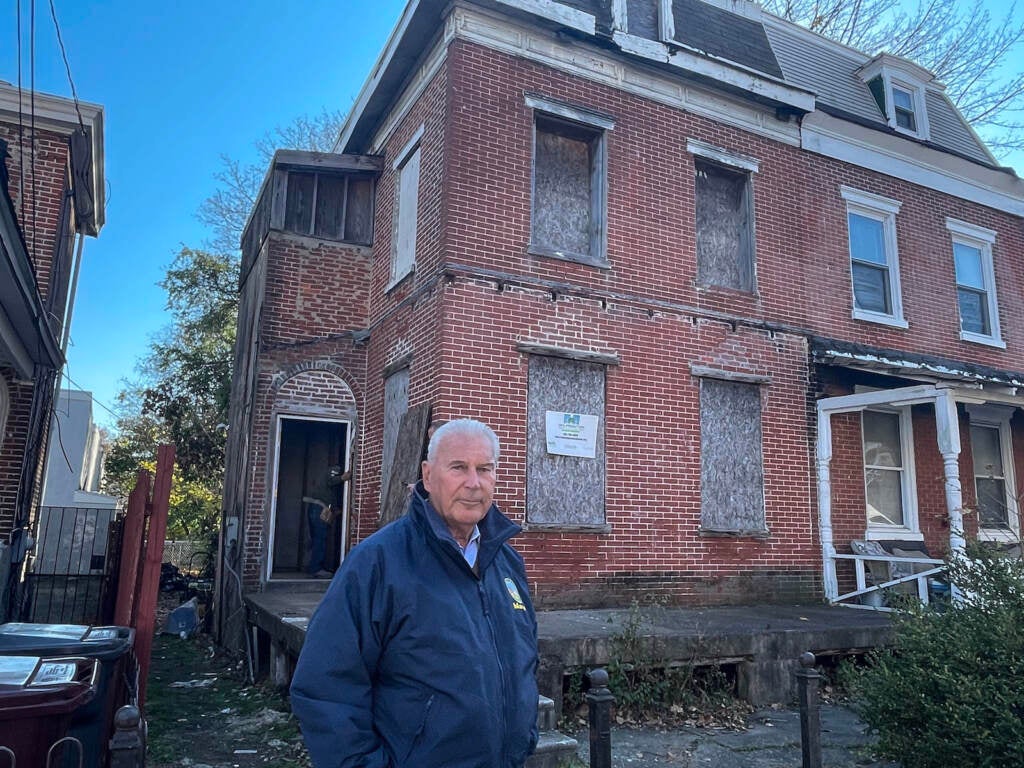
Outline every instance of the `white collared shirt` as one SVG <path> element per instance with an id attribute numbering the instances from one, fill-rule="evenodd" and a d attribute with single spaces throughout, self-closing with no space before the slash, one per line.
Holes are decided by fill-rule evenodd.
<path id="1" fill-rule="evenodd" d="M 459 547 L 466 561 L 471 567 L 475 567 L 479 549 L 480 532 L 479 527 L 475 525 L 468 542 L 464 548 L 459 543 Z"/>

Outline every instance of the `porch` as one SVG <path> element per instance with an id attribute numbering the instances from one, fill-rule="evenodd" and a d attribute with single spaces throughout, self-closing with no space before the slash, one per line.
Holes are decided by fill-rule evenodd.
<path id="1" fill-rule="evenodd" d="M 621 636 L 627 626 L 634 625 L 644 654 L 670 664 L 718 665 L 735 667 L 738 695 L 757 705 L 791 700 L 792 676 L 799 653 L 810 650 L 820 657 L 861 653 L 890 642 L 890 619 L 885 613 L 843 610 L 823 605 L 760 605 L 695 608 L 642 607 L 637 615 L 631 609 L 609 609 L 542 611 L 537 614 L 541 663 L 538 675 L 541 694 L 554 700 L 557 712 L 561 710 L 563 676 L 577 668 L 607 665 L 612 658 L 615 638 Z M 322 596 L 322 591 L 271 590 L 246 596 L 253 655 L 260 674 L 268 673 L 281 685 L 287 683 L 303 642 L 308 622 Z"/>
<path id="2" fill-rule="evenodd" d="M 890 611 L 886 597 L 894 592 L 915 596 L 924 604 L 939 596 L 955 599 L 955 588 L 944 581 L 945 557 L 963 557 L 968 537 L 1003 545 L 1020 541 L 1020 520 L 1014 470 L 1021 458 L 1013 452 L 1021 437 L 1022 376 L 967 365 L 956 368 L 927 361 L 819 345 L 815 350 L 815 361 L 846 371 L 851 382 L 858 382 L 858 374 L 871 377 L 871 386 L 853 385 L 854 392 L 817 399 L 816 481 L 825 597 L 831 605 Z M 863 473 L 863 509 L 867 519 L 858 526 L 851 525 L 851 509 L 860 503 L 851 482 L 855 451 Z M 842 452 L 839 486 L 835 482 L 836 452 Z M 839 503 L 845 515 L 838 524 L 833 513 Z M 916 433 L 920 427 L 925 434 L 934 430 L 935 443 Z M 860 417 L 855 426 L 841 420 L 851 414 Z M 941 470 L 931 458 L 936 447 Z M 927 496 L 930 506 L 918 501 Z"/>

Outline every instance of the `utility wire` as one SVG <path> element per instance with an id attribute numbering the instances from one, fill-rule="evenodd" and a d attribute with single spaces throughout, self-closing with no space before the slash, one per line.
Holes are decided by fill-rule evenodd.
<path id="1" fill-rule="evenodd" d="M 90 397 L 93 403 L 97 405 L 114 417 L 119 419 L 119 415 L 109 407 L 93 396 L 90 391 Z M 64 378 L 72 385 L 80 390 L 84 391 L 83 387 L 72 379 L 65 370 L 63 374 Z"/>
<path id="2" fill-rule="evenodd" d="M 79 102 L 75 85 L 72 77 L 71 70 L 68 58 L 62 38 L 60 27 L 58 22 L 54 4 L 54 0 L 49 0 L 49 7 L 55 30 L 57 39 L 65 66 L 74 104 L 78 117 L 80 128 L 85 131 L 84 121 L 81 114 Z"/>

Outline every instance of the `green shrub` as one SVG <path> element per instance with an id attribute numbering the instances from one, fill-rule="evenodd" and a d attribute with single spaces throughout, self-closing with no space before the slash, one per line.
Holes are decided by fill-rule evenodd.
<path id="1" fill-rule="evenodd" d="M 968 559 L 950 562 L 950 578 L 962 593 L 962 603 L 941 610 L 914 605 L 894 615 L 894 647 L 871 654 L 869 666 L 849 671 L 844 682 L 849 686 L 865 721 L 879 734 L 878 751 L 886 757 L 900 761 L 905 768 L 922 768 L 1024 766 L 1024 563 L 1018 558 L 1004 558 L 976 545 L 968 551 Z"/>

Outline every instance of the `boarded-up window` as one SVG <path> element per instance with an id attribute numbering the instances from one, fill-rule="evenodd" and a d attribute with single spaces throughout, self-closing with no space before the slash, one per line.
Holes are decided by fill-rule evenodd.
<path id="1" fill-rule="evenodd" d="M 285 214 L 285 230 L 295 233 L 366 245 L 370 244 L 372 233 L 373 179 L 364 176 L 291 171 L 288 175 Z"/>
<path id="2" fill-rule="evenodd" d="M 603 526 L 605 522 L 605 456 L 604 433 L 605 395 L 605 365 L 539 355 L 532 355 L 529 362 L 527 446 L 527 520 L 530 525 L 577 526 Z M 551 454 L 547 451 L 546 428 L 546 415 L 550 411 L 598 416 L 596 456 L 592 458 Z"/>
<path id="3" fill-rule="evenodd" d="M 603 259 L 603 168 L 603 130 L 538 113 L 536 119 L 531 230 L 531 250 L 547 255 L 590 261 Z"/>
<path id="4" fill-rule="evenodd" d="M 397 177 L 396 205 L 394 235 L 392 250 L 392 261 L 391 280 L 396 281 L 412 270 L 415 264 L 420 166 L 420 149 L 417 144 L 396 168 Z"/>
<path id="5" fill-rule="evenodd" d="M 752 384 L 704 378 L 700 382 L 701 457 L 701 529 L 710 532 L 745 533 L 766 532 L 764 501 L 760 386 Z"/>
<path id="6" fill-rule="evenodd" d="M 695 162 L 696 172 L 695 192 L 697 255 L 697 280 L 700 285 L 725 287 L 745 291 L 754 291 L 754 258 L 753 223 L 749 173 L 731 169 L 697 158 Z"/>
<path id="7" fill-rule="evenodd" d="M 409 368 L 405 367 L 396 371 L 385 379 L 384 392 L 384 415 L 382 461 L 381 474 L 381 492 L 382 498 L 388 490 L 401 421 L 408 408 Z"/>

